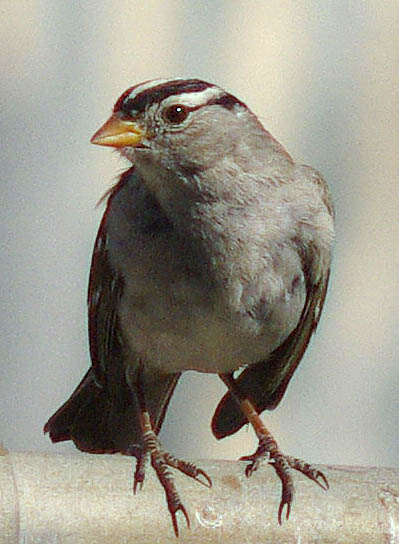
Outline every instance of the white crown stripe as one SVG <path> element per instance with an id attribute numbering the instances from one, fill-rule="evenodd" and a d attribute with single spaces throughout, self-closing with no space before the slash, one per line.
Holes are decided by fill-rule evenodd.
<path id="1" fill-rule="evenodd" d="M 206 104 L 212 99 L 218 98 L 226 93 L 223 90 L 217 87 L 210 87 L 204 90 L 196 92 L 178 93 L 169 96 L 165 98 L 162 102 L 166 105 L 169 101 L 174 103 L 177 99 L 180 104 L 190 107 L 195 107 L 199 106 L 203 104 Z"/>
<path id="2" fill-rule="evenodd" d="M 162 102 L 175 101 L 178 97 L 179 102 L 186 106 L 195 107 L 205 104 L 210 100 L 217 98 L 225 94 L 224 90 L 211 84 L 208 88 L 198 91 L 179 92 L 179 91 L 162 99 Z M 132 101 L 144 94 L 150 94 L 152 87 L 156 91 L 160 87 L 166 87 L 169 82 L 173 85 L 174 83 L 185 80 L 182 79 L 174 78 L 172 79 L 160 79 L 147 81 L 133 88 L 129 95 L 125 99 Z"/>

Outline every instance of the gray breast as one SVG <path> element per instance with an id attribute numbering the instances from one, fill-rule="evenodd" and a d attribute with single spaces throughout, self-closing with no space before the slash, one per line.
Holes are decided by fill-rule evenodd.
<path id="1" fill-rule="evenodd" d="M 227 372 L 264 358 L 281 343 L 297 323 L 304 303 L 305 292 L 302 279 L 298 274 L 296 263 L 292 262 L 292 271 L 288 269 L 286 282 L 282 286 L 280 274 L 271 270 L 267 278 L 271 287 L 259 280 L 259 273 L 255 270 L 253 279 L 239 270 L 223 270 L 223 261 L 211 263 L 194 238 L 181 234 L 166 217 L 155 200 L 137 178 L 132 178 L 113 199 L 107 221 L 107 246 L 111 264 L 123 277 L 125 286 L 119 313 L 122 330 L 134 358 L 140 357 L 151 367 L 159 367 L 168 372 L 192 369 L 208 372 Z M 275 294 L 273 300 L 267 296 L 267 289 Z M 291 259 L 291 254 L 280 257 Z M 273 280 L 277 284 L 272 288 Z"/>

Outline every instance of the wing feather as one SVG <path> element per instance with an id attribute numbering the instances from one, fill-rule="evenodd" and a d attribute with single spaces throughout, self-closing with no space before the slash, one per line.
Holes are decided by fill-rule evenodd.
<path id="1" fill-rule="evenodd" d="M 79 385 L 68 400 L 56 412 L 45 425 L 44 431 L 49 433 L 53 441 L 73 440 L 80 450 L 98 453 L 108 453 L 119 452 L 131 454 L 139 452 L 142 445 L 142 438 L 139 417 L 139 407 L 136 393 L 126 378 L 127 352 L 119 322 L 118 309 L 124 288 L 123 276 L 113 269 L 108 255 L 107 218 L 111 212 L 112 200 L 119 190 L 128 180 L 134 169 L 130 169 L 122 175 L 119 181 L 108 194 L 107 207 L 101 222 L 95 243 L 91 265 L 88 295 L 89 340 L 92 365 Z M 165 416 L 167 407 L 179 378 L 180 374 L 172 374 L 147 383 L 145 392 L 148 406 L 155 431 L 159 432 Z"/>
<path id="2" fill-rule="evenodd" d="M 297 241 L 298 252 L 301 258 L 302 267 L 306 285 L 306 301 L 297 326 L 280 346 L 265 360 L 260 361 L 246 368 L 237 379 L 237 385 L 243 395 L 250 400 L 259 414 L 266 409 L 271 410 L 278 405 L 284 394 L 292 376 L 300 362 L 319 321 L 326 295 L 330 273 L 330 252 L 324 249 L 320 249 L 311 243 L 304 249 L 299 239 Z M 213 434 L 219 439 L 237 432 L 247 422 L 233 396 L 229 392 L 224 395 L 217 407 L 211 423 Z M 313 182 L 319 186 L 323 202 L 329 214 L 333 217 L 334 213 L 331 198 L 327 187 L 320 175 L 312 169 L 311 174 Z"/>

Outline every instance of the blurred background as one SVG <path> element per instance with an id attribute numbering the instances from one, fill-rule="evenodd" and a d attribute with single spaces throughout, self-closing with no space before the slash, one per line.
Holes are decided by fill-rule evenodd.
<path id="1" fill-rule="evenodd" d="M 116 153 L 89 144 L 89 139 L 108 116 L 115 101 L 127 87 L 147 79 L 166 77 L 198 77 L 218 84 L 243 99 L 298 162 L 310 164 L 322 172 L 332 189 L 336 207 L 337 237 L 330 290 L 320 326 L 278 409 L 262 417 L 285 451 L 311 462 L 399 466 L 399 256 L 398 187 L 399 165 L 399 4 L 395 2 L 240 0 L 170 0 L 54 1 L 46 0 L 0 0 L 0 89 L 1 165 L 0 308 L 0 440 L 9 450 L 76 451 L 70 443 L 54 445 L 41 433 L 44 422 L 71 393 L 89 365 L 86 325 L 86 292 L 92 247 L 104 207 L 95 208 L 98 200 L 126 165 Z M 256 445 L 251 429 L 217 443 L 210 431 L 210 420 L 225 387 L 215 376 L 187 373 L 174 395 L 162 433 L 164 444 L 178 455 L 199 458 L 235 458 L 252 452 Z"/>

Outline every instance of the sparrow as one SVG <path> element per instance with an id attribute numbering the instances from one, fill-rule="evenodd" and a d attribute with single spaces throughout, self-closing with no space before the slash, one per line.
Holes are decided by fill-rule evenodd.
<path id="1" fill-rule="evenodd" d="M 217 374 L 228 388 L 216 409 L 212 422 L 212 432 L 218 440 L 237 432 L 244 424 L 251 424 L 260 443 L 254 453 L 245 457 L 247 477 L 263 463 L 271 463 L 283 485 L 277 520 L 289 517 L 294 493 L 293 470 L 300 471 L 323 488 L 329 488 L 324 474 L 304 461 L 283 453 L 258 414 L 278 406 L 319 322 L 328 285 L 334 232 L 334 211 L 329 189 L 319 172 L 308 166 L 298 165 L 242 101 L 216 85 L 197 79 L 161 79 L 146 81 L 127 89 L 116 102 L 110 119 L 92 136 L 91 143 L 115 148 L 132 164 L 105 196 L 106 207 L 94 246 L 88 292 L 88 320 L 91 366 L 74 392 L 43 427 L 53 442 L 72 440 L 80 450 L 93 453 L 120 453 L 137 457 L 133 490 L 142 485 L 147 465 L 150 461 L 165 494 L 175 534 L 179 534 L 176 514 L 181 511 L 189 527 L 189 517 L 172 478 L 171 467 L 210 487 L 211 478 L 195 464 L 177 458 L 164 449 L 158 437 L 171 396 L 183 371 L 192 370 Z"/>

